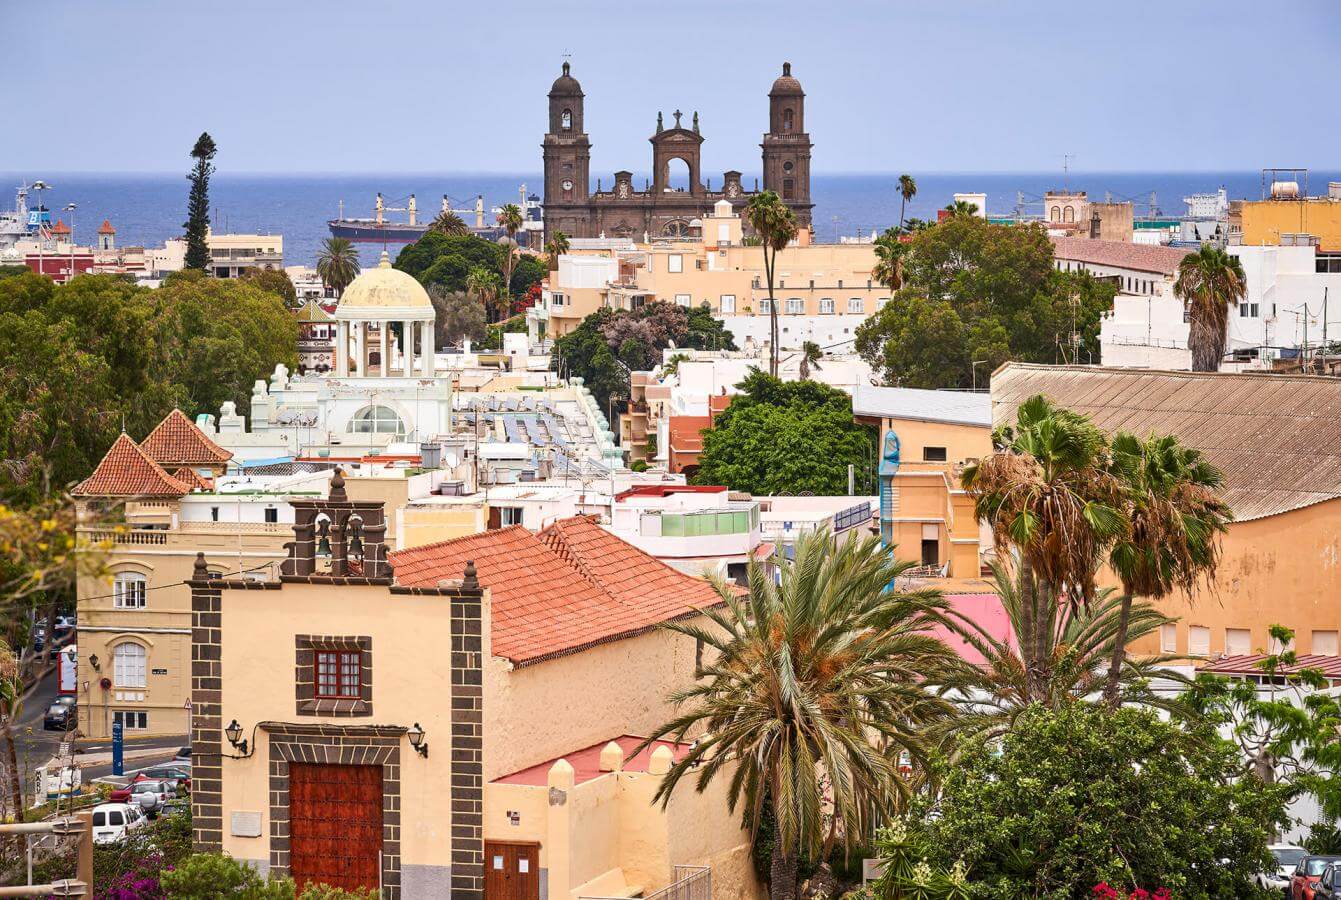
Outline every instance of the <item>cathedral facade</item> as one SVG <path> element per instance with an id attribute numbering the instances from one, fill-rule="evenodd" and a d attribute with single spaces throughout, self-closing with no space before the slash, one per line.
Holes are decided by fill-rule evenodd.
<path id="1" fill-rule="evenodd" d="M 754 192 L 743 188 L 740 171 L 725 171 L 719 190 L 708 190 L 701 177 L 701 136 L 696 112 L 687 128 L 682 122 L 683 113 L 675 111 L 673 125 L 667 126 L 659 113 L 656 131 L 651 137 L 653 179 L 640 190 L 635 189 L 631 171 L 616 171 L 610 190 L 590 190 L 590 141 L 584 129 L 584 95 L 567 62 L 549 92 L 549 129 L 543 140 L 545 240 L 557 230 L 570 237 L 626 237 L 638 240 L 690 236 L 693 221 L 709 213 L 714 203 L 726 199 L 740 212 Z M 763 190 L 774 190 L 794 212 L 801 227 L 810 227 L 813 206 L 810 190 L 811 142 L 804 123 L 804 93 L 798 80 L 791 75 L 790 64 L 784 62 L 782 75 L 776 79 L 769 93 L 769 127 L 762 140 Z M 688 188 L 673 189 L 670 184 L 670 165 L 678 159 L 688 170 Z"/>

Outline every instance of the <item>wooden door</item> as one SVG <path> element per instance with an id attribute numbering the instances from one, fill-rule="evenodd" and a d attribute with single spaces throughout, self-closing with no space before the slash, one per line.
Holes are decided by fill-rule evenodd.
<path id="1" fill-rule="evenodd" d="M 532 843 L 512 843 L 485 841 L 485 900 L 539 900 L 539 877 L 538 857 L 539 845 Z"/>
<path id="2" fill-rule="evenodd" d="M 290 868 L 299 890 L 307 883 L 314 882 L 341 888 L 378 888 L 380 884 L 380 853 L 382 845 L 382 766 L 291 763 L 289 769 L 290 827 Z"/>

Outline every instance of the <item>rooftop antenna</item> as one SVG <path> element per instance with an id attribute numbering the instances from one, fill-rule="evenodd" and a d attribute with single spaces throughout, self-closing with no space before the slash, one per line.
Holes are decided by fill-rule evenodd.
<path id="1" fill-rule="evenodd" d="M 1075 158 L 1076 154 L 1072 153 L 1063 155 L 1064 183 L 1063 188 L 1069 193 L 1069 162 Z"/>

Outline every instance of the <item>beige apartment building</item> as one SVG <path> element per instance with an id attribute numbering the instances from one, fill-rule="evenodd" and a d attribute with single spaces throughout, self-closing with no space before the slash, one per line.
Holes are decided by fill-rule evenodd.
<path id="1" fill-rule="evenodd" d="M 535 339 L 566 335 L 597 308 L 636 309 L 656 299 L 694 307 L 706 304 L 743 346 L 746 338 L 762 344 L 769 334 L 769 300 L 761 246 L 743 244 L 742 220 L 724 200 L 701 219 L 696 219 L 689 238 L 642 243 L 592 240 L 593 249 L 580 248 L 560 258 L 558 271 L 553 274 L 538 306 L 527 315 Z M 886 302 L 890 291 L 871 277 L 876 260 L 872 243 L 816 244 L 804 229 L 794 243 L 778 254 L 775 294 L 779 305 L 781 345 L 789 348 L 810 340 L 827 347 L 851 341 L 857 326 Z"/>

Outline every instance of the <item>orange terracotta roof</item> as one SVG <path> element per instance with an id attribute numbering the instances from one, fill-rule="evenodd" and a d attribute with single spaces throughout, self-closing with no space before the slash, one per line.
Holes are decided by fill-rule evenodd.
<path id="1" fill-rule="evenodd" d="M 1184 248 L 1137 244 L 1123 241 L 1098 240 L 1075 237 L 1053 237 L 1054 258 L 1066 261 L 1075 261 L 1171 276 L 1176 274 L 1180 263 L 1191 251 Z"/>
<path id="2" fill-rule="evenodd" d="M 218 445 L 207 436 L 179 409 L 174 409 L 153 430 L 142 443 L 143 448 L 153 459 L 161 464 L 174 466 L 221 465 L 229 460 L 233 454 Z"/>
<path id="3" fill-rule="evenodd" d="M 70 234 L 70 228 L 64 224 L 62 219 L 58 218 L 57 222 L 50 229 L 51 233 L 56 234 Z"/>
<path id="4" fill-rule="evenodd" d="M 179 497 L 189 492 L 190 487 L 170 475 L 127 435 L 122 433 L 107 452 L 91 476 L 75 487 L 71 493 L 77 496 L 136 497 Z"/>
<path id="5" fill-rule="evenodd" d="M 205 491 L 210 491 L 214 490 L 213 479 L 204 478 L 192 468 L 184 466 L 179 468 L 173 473 L 172 477 L 193 489 L 199 489 Z"/>
<path id="6" fill-rule="evenodd" d="M 389 554 L 399 585 L 436 587 L 441 580 L 459 579 L 468 559 L 474 561 L 480 583 L 490 589 L 492 653 L 521 666 L 572 653 L 597 644 L 630 637 L 692 611 L 722 602 L 709 582 L 683 574 L 612 535 L 584 516 L 557 521 L 537 536 L 519 525 Z"/>
<path id="7" fill-rule="evenodd" d="M 104 221 L 98 230 L 98 234 L 113 234 L 117 231 L 111 224 L 108 219 L 104 219 Z"/>

